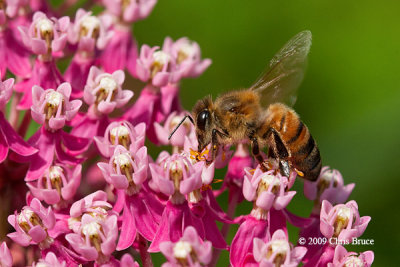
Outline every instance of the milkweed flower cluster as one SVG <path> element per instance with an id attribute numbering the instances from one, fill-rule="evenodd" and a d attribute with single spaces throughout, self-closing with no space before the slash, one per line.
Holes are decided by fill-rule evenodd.
<path id="1" fill-rule="evenodd" d="M 170 139 L 169 135 L 189 112 L 182 108 L 179 97 L 181 79 L 199 77 L 211 64 L 211 60 L 202 58 L 199 44 L 184 37 L 175 41 L 169 37 L 156 46 L 138 43 L 131 31 L 133 23 L 149 16 L 157 0 L 100 0 L 95 3 L 103 6 L 100 14 L 91 9 L 89 1 L 83 10 L 75 0 L 63 2 L 62 8 L 78 10 L 73 17 L 64 16 L 44 0 L 3 0 L 0 5 L 0 196 L 2 204 L 0 215 L 0 266 L 26 265 L 41 266 L 153 266 L 152 256 L 157 253 L 166 257 L 163 266 L 216 266 L 221 250 L 228 250 L 231 266 L 370 266 L 374 258 L 373 251 L 357 252 L 347 251 L 344 245 L 363 234 L 371 218 L 362 215 L 355 200 L 347 201 L 355 184 L 346 185 L 340 172 L 325 166 L 316 182 L 304 181 L 304 196 L 312 201 L 313 208 L 306 219 L 287 210 L 297 193 L 292 187 L 297 178 L 296 171 L 285 178 L 276 167 L 272 158 L 267 158 L 272 164 L 270 170 L 264 171 L 255 162 L 246 143 L 220 147 L 213 162 L 209 161 L 208 148 L 200 153 L 196 151 L 198 144 L 194 126 L 188 121 L 183 122 Z M 337 243 L 315 244 L 292 244 L 289 240 L 288 222 L 299 229 L 300 237 L 335 239 Z M 154 156 L 146 140 L 171 149 Z M 252 203 L 252 209 L 240 215 L 235 214 L 237 205 L 243 202 Z M 228 207 L 225 211 L 220 205 L 220 195 L 228 191 Z M 228 242 L 229 227 L 233 224 L 239 225 L 232 242 Z M 129 77 L 144 82 L 143 88 L 134 88 L 127 81 Z M 216 174 L 223 168 L 227 169 L 222 185 L 218 188 L 217 183 L 222 181 Z M 64 72 L 59 69 L 59 59 L 69 59 Z M 133 88 L 140 92 L 138 98 L 133 101 Z"/>

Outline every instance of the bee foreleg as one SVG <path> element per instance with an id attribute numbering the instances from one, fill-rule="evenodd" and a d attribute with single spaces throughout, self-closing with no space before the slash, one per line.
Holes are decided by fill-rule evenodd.
<path id="1" fill-rule="evenodd" d="M 220 143 L 218 140 L 218 135 L 223 138 L 223 137 L 227 137 L 227 135 L 221 132 L 216 129 L 213 129 L 212 132 L 211 152 L 211 158 L 209 162 L 209 163 L 213 162 L 215 158 L 219 148 L 220 144 Z"/>

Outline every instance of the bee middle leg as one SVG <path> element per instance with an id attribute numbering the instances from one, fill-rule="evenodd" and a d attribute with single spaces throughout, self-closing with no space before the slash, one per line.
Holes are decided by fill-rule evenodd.
<path id="1" fill-rule="evenodd" d="M 288 162 L 289 155 L 288 151 L 282 141 L 280 136 L 276 130 L 272 128 L 271 129 L 270 133 L 267 138 L 270 149 L 271 153 L 270 154 L 272 157 L 277 159 L 279 163 L 279 167 L 281 172 L 284 176 L 289 177 L 291 171 L 291 167 L 289 161 Z"/>

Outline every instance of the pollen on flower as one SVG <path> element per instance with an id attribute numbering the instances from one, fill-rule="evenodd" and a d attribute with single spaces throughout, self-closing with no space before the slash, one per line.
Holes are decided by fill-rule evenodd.
<path id="1" fill-rule="evenodd" d="M 206 159 L 206 155 L 208 155 L 209 151 L 208 149 L 207 149 L 202 152 L 195 151 L 191 149 L 190 150 L 190 157 L 192 160 L 201 161 L 205 161 Z"/>
<path id="2" fill-rule="evenodd" d="M 175 258 L 180 259 L 186 259 L 192 252 L 192 247 L 190 243 L 185 241 L 178 241 L 175 245 L 173 249 L 173 253 Z"/>
<path id="3" fill-rule="evenodd" d="M 363 267 L 365 266 L 363 261 L 358 257 L 354 256 L 351 256 L 347 258 L 343 266 L 346 267 Z"/>

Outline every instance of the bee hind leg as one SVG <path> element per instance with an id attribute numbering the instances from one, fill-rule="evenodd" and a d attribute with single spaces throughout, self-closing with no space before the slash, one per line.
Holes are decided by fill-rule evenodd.
<path id="1" fill-rule="evenodd" d="M 270 163 L 264 159 L 260 152 L 258 141 L 256 137 L 251 136 L 250 138 L 252 147 L 252 153 L 260 165 L 261 170 L 264 172 L 265 172 L 271 169 L 272 167 Z"/>

